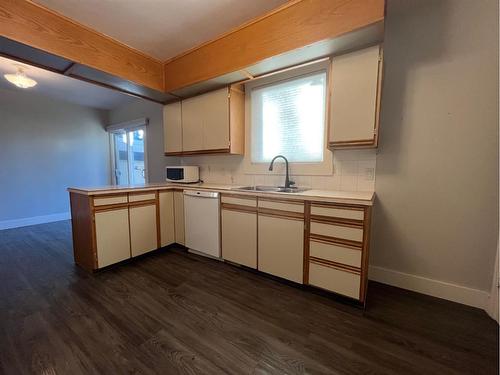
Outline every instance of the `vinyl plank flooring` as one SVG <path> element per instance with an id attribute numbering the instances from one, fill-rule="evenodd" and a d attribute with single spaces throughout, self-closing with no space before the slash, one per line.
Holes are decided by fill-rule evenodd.
<path id="1" fill-rule="evenodd" d="M 343 303 L 328 295 L 297 287 L 240 268 L 175 249 L 160 251 L 143 258 L 94 274 L 89 274 L 73 265 L 70 221 L 0 231 L 0 374 L 363 374 L 498 374 L 498 325 L 480 310 L 376 283 L 370 283 L 366 310 Z"/>

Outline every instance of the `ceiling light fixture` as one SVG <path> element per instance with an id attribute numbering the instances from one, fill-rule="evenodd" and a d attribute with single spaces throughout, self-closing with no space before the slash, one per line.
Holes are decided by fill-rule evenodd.
<path id="1" fill-rule="evenodd" d="M 30 88 L 36 85 L 37 83 L 36 81 L 28 77 L 25 73 L 22 67 L 18 67 L 16 73 L 14 74 L 4 74 L 4 78 L 10 82 L 18 87 L 23 88 Z"/>

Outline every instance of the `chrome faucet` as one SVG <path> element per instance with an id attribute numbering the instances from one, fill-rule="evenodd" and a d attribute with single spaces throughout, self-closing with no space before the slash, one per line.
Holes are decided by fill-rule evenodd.
<path id="1" fill-rule="evenodd" d="M 295 183 L 294 181 L 290 181 L 289 178 L 289 165 L 288 161 L 286 157 L 282 155 L 276 155 L 272 160 L 269 167 L 269 171 L 272 171 L 273 169 L 273 165 L 274 161 L 278 158 L 280 158 L 284 159 L 285 163 L 286 172 L 285 183 L 285 188 L 291 188 L 291 185 L 294 185 Z"/>

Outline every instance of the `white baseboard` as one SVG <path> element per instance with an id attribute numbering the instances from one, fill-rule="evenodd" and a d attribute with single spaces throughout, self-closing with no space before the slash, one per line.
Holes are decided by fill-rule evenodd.
<path id="1" fill-rule="evenodd" d="M 487 308 L 489 293 L 485 291 L 471 288 L 460 285 L 450 283 L 401 272 L 376 266 L 369 266 L 369 279 L 394 286 L 433 296 L 436 297 L 483 309 Z"/>
<path id="2" fill-rule="evenodd" d="M 59 221 L 66 220 L 70 219 L 70 212 L 62 212 L 64 213 L 59 213 L 32 217 L 17 219 L 0 221 L 0 230 L 15 228 L 27 226 L 47 223 Z"/>

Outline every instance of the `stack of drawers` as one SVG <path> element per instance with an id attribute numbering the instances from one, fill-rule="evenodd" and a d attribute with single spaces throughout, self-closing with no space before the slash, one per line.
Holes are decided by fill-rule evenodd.
<path id="1" fill-rule="evenodd" d="M 307 275 L 309 285 L 319 287 L 364 302 L 366 283 L 369 235 L 368 224 L 370 218 L 371 208 L 363 206 L 317 203 L 312 202 L 310 206 L 308 262 L 309 268 Z"/>

